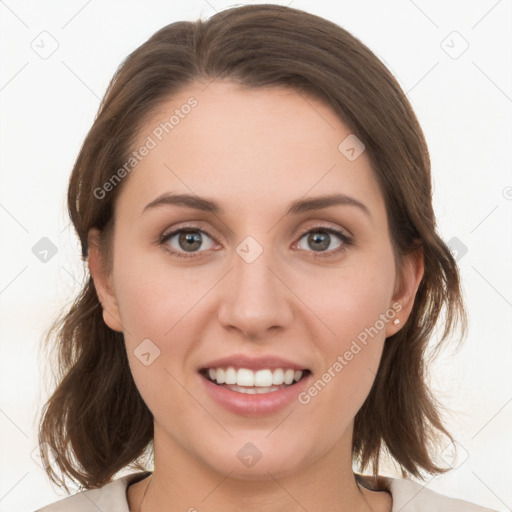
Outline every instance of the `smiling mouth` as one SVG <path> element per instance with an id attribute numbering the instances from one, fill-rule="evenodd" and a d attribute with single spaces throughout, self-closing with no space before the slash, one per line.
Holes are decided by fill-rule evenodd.
<path id="1" fill-rule="evenodd" d="M 312 372 L 308 369 L 302 370 L 297 370 L 284 368 L 270 369 L 263 369 L 255 371 L 245 368 L 236 369 L 233 367 L 221 368 L 202 368 L 199 373 L 206 379 L 219 387 L 223 387 L 235 392 L 249 394 L 261 394 L 274 392 L 294 385 L 305 378 Z"/>

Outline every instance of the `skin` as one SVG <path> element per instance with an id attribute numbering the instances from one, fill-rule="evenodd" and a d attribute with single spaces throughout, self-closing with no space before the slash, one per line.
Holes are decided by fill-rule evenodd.
<path id="1" fill-rule="evenodd" d="M 154 416 L 155 468 L 142 510 L 257 511 L 391 511 L 391 494 L 360 489 L 354 478 L 351 459 L 352 422 L 371 389 L 385 342 L 407 321 L 423 272 L 422 253 L 407 256 L 400 287 L 394 261 L 384 202 L 365 152 L 351 162 L 337 148 L 351 132 L 327 105 L 286 88 L 246 89 L 228 81 L 215 81 L 210 84 L 196 83 L 164 104 L 161 110 L 141 129 L 136 147 L 140 147 L 154 128 L 194 95 L 199 104 L 128 175 L 116 203 L 112 272 L 102 273 L 97 229 L 89 232 L 89 266 L 103 309 L 104 320 L 110 328 L 124 333 L 131 370 L 139 391 Z M 253 419 L 230 413 L 210 399 L 196 370 L 204 363 L 232 353 L 273 354 L 301 362 L 318 378 L 349 348 L 356 337 L 399 301 L 398 327 L 391 321 L 305 406 L 296 401 L 277 413 Z M 292 200 L 341 191 L 365 203 L 372 217 L 352 206 L 340 205 L 298 215 L 282 216 Z M 224 216 L 168 205 L 141 212 L 148 203 L 166 191 L 197 194 L 218 201 L 225 210 Z M 190 259 L 175 257 L 168 249 L 187 254 L 187 245 L 180 245 L 178 235 L 159 246 L 158 236 L 182 226 L 188 221 L 207 232 Z M 354 243 L 340 253 L 332 254 L 343 243 L 334 233 L 321 251 L 329 256 L 315 258 L 317 251 L 302 231 L 316 228 L 321 221 L 352 235 Z M 133 352 L 146 337 L 159 347 L 161 355 L 145 367 Z M 250 235 L 263 247 L 263 253 L 249 265 L 235 250 Z M 242 465 L 236 454 L 248 441 L 257 446 L 263 457 L 252 468 Z M 148 478 L 128 487 L 129 510 L 137 512 Z"/>

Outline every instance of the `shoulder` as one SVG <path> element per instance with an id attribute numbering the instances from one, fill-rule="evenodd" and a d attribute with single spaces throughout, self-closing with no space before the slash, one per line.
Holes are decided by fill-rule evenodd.
<path id="1" fill-rule="evenodd" d="M 83 491 L 71 496 L 62 499 L 37 510 L 34 512 L 97 512 L 101 510 L 116 512 L 129 512 L 126 492 L 128 485 L 142 479 L 150 474 L 150 472 L 137 472 L 122 477 L 100 488 Z"/>
<path id="2" fill-rule="evenodd" d="M 438 493 L 417 482 L 411 480 L 380 476 L 378 481 L 391 492 L 393 501 L 392 512 L 430 512 L 434 510 L 438 512 L 498 512 L 463 500 L 449 497 Z M 139 472 L 124 476 L 98 489 L 83 491 L 37 510 L 34 512 L 96 512 L 100 510 L 109 510 L 117 512 L 129 512 L 126 494 L 128 485 L 148 476 L 151 472 Z"/>
<path id="3" fill-rule="evenodd" d="M 411 480 L 387 477 L 380 477 L 385 485 L 391 493 L 393 501 L 392 512 L 429 512 L 433 510 L 437 512 L 498 512 L 463 500 L 449 497 L 438 493 L 428 488 L 423 484 Z"/>

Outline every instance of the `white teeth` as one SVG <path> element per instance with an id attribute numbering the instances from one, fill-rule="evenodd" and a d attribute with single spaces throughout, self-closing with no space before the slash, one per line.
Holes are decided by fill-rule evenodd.
<path id="1" fill-rule="evenodd" d="M 284 372 L 281 368 L 274 370 L 273 374 L 272 375 L 272 384 L 276 385 L 280 385 L 284 383 Z"/>
<path id="2" fill-rule="evenodd" d="M 292 383 L 294 379 L 295 371 L 292 369 L 287 369 L 284 373 L 284 380 L 285 384 L 289 384 L 288 385 Z"/>
<path id="3" fill-rule="evenodd" d="M 234 367 L 225 368 L 208 368 L 208 375 L 210 379 L 218 384 L 224 384 L 232 386 L 241 386 L 247 388 L 260 388 L 254 392 L 271 392 L 268 390 L 276 390 L 280 388 L 273 389 L 275 386 L 290 385 L 295 381 L 299 381 L 303 375 L 303 371 L 299 370 L 278 368 L 274 370 L 268 369 L 259 370 L 255 372 L 246 368 L 240 368 L 236 371 Z"/>
<path id="4" fill-rule="evenodd" d="M 236 381 L 232 383 L 237 385 L 240 386 L 250 386 L 250 387 L 254 386 L 254 373 L 250 370 L 244 368 L 240 368 L 237 373 Z"/>
<path id="5" fill-rule="evenodd" d="M 272 373 L 270 369 L 263 369 L 265 370 L 260 370 L 255 373 L 254 378 L 254 384 L 255 386 L 264 387 L 268 387 L 272 386 L 273 382 L 273 378 Z"/>
<path id="6" fill-rule="evenodd" d="M 237 382 L 237 372 L 235 371 L 233 367 L 228 367 L 225 373 L 225 383 L 228 384 L 236 384 Z"/>

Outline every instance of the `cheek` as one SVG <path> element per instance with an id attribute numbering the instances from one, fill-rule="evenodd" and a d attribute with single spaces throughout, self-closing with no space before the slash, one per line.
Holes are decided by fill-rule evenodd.
<path id="1" fill-rule="evenodd" d="M 353 416 L 361 406 L 370 390 L 377 371 L 385 341 L 386 327 L 393 319 L 395 310 L 391 307 L 394 282 L 394 263 L 391 254 L 381 253 L 379 257 L 366 259 L 363 263 L 343 268 L 335 277 L 308 289 L 308 306 L 322 322 L 314 321 L 318 327 L 314 336 L 316 348 L 321 354 L 323 369 L 318 377 L 321 381 L 312 392 L 322 396 L 315 405 L 329 411 L 342 410 L 338 417 L 339 422 Z"/>
<path id="2" fill-rule="evenodd" d="M 150 334 L 162 339 L 178 320 L 184 316 L 195 298 L 197 286 L 191 283 L 191 272 L 175 269 L 160 260 L 149 258 L 141 250 L 140 254 L 134 253 L 127 257 L 119 257 L 119 262 L 114 272 L 114 279 L 120 314 L 127 331 L 150 337 Z"/>
<path id="3" fill-rule="evenodd" d="M 191 308 L 200 299 L 189 291 L 190 280 L 184 274 L 154 265 L 150 265 L 134 256 L 120 260 L 114 276 L 119 310 L 124 329 L 124 336 L 130 368 L 137 387 L 143 399 L 155 417 L 166 418 L 172 409 L 174 415 L 179 414 L 190 407 L 190 399 L 182 390 L 179 382 L 186 384 L 183 379 L 185 363 L 193 346 L 189 343 L 193 336 L 187 314 L 192 315 Z"/>
<path id="4" fill-rule="evenodd" d="M 385 334 L 380 317 L 391 309 L 395 276 L 394 262 L 391 254 L 382 252 L 371 258 L 362 258 L 355 264 L 340 267 L 339 271 L 326 274 L 322 278 L 319 274 L 313 287 L 311 277 L 303 286 L 303 294 L 307 299 L 307 304 L 316 315 L 322 320 L 325 325 L 324 333 L 330 333 L 331 337 L 324 335 L 319 339 L 331 339 L 333 348 L 341 348 L 349 341 L 377 323 L 381 336 Z"/>

